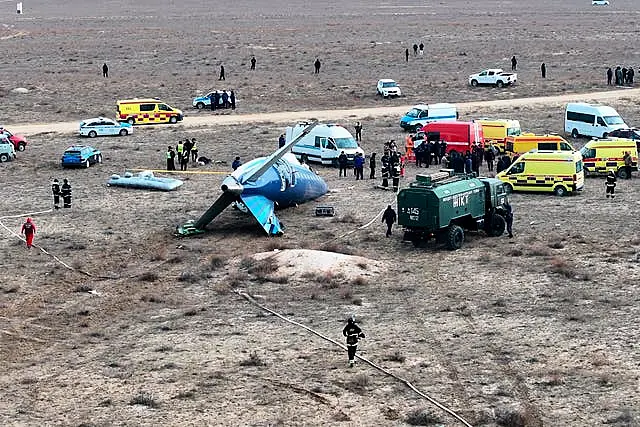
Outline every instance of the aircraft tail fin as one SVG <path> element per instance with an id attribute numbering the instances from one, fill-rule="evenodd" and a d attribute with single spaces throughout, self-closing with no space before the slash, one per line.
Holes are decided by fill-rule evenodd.
<path id="1" fill-rule="evenodd" d="M 268 235 L 279 235 L 283 233 L 281 225 L 277 217 L 274 212 L 274 202 L 264 196 L 258 195 L 251 195 L 249 196 L 241 196 L 240 199 L 262 227 Z"/>

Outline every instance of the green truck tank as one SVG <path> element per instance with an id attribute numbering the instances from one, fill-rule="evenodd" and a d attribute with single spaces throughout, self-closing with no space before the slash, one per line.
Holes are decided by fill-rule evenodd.
<path id="1" fill-rule="evenodd" d="M 401 190 L 397 195 L 398 217 L 398 224 L 404 228 L 404 239 L 413 242 L 417 247 L 421 242 L 434 238 L 438 241 L 446 243 L 449 249 L 460 249 L 464 240 L 464 230 L 483 230 L 490 236 L 499 236 L 504 233 L 506 212 L 505 205 L 508 201 L 507 190 L 502 181 L 491 178 L 476 178 L 471 175 L 453 174 L 453 170 L 443 170 L 430 175 L 417 175 L 416 180 L 407 188 Z"/>

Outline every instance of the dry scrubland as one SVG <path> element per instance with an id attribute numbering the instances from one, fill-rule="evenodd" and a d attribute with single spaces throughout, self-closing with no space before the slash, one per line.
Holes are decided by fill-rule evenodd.
<path id="1" fill-rule="evenodd" d="M 66 146 L 79 140 L 73 135 L 38 134 L 17 161 L 3 165 L 5 193 L 0 210 L 8 215 L 49 208 L 49 178 L 71 178 L 75 197 L 73 210 L 35 216 L 38 243 L 77 269 L 91 273 L 93 277 L 66 270 L 45 254 L 27 249 L 3 230 L 3 273 L 0 286 L 0 424 L 5 425 L 459 425 L 395 381 L 363 365 L 349 371 L 342 351 L 253 307 L 231 291 L 239 287 L 281 313 L 338 339 L 346 315 L 356 313 L 366 334 L 362 354 L 406 378 L 479 426 L 548 426 L 637 425 L 639 416 L 638 295 L 637 179 L 619 183 L 616 201 L 605 201 L 602 179 L 588 179 L 582 195 L 563 199 L 542 195 L 513 195 L 516 238 L 491 238 L 470 234 L 462 251 L 450 252 L 433 246 L 417 249 L 400 241 L 400 232 L 387 240 L 379 223 L 342 239 L 334 238 L 367 222 L 392 199 L 392 194 L 373 190 L 371 181 L 338 180 L 335 169 L 318 168 L 334 191 L 319 200 L 279 214 L 288 231 L 281 239 L 266 239 L 248 217 L 230 209 L 214 222 L 208 235 L 186 240 L 171 237 L 175 225 L 201 214 L 217 196 L 222 175 L 189 175 L 176 193 L 155 193 L 109 188 L 103 184 L 110 174 L 132 167 L 162 167 L 164 147 L 186 136 L 197 138 L 203 154 L 220 161 L 269 153 L 284 127 L 278 123 L 214 128 L 138 128 L 132 137 L 93 140 L 106 156 L 104 164 L 85 170 L 60 171 L 57 160 Z M 480 0 L 469 10 L 468 2 L 325 5 L 234 2 L 223 9 L 186 2 L 159 10 L 147 1 L 132 6 L 114 0 L 88 9 L 79 2 L 66 2 L 51 15 L 43 3 L 33 3 L 24 18 L 4 17 L 0 37 L 6 51 L 22 51 L 2 64 L 2 123 L 66 120 L 112 112 L 116 97 L 155 95 L 184 108 L 195 93 L 209 89 L 220 59 L 226 64 L 229 86 L 238 88 L 243 112 L 384 105 L 370 93 L 376 78 L 387 74 L 402 82 L 408 97 L 389 104 L 425 101 L 507 98 L 601 89 L 602 68 L 610 63 L 637 63 L 637 5 L 620 0 L 608 9 L 593 9 L 584 2 L 531 1 L 524 5 Z M 285 248 L 305 248 L 359 255 L 373 260 L 355 265 L 356 276 L 317 271 L 293 275 L 251 255 Z M 465 75 L 484 65 L 504 64 L 512 52 L 519 55 L 521 84 L 506 91 L 466 89 Z M 561 130 L 562 105 L 467 111 L 462 116 L 506 116 L 520 119 L 525 129 L 540 132 Z M 365 118 L 363 149 L 377 152 L 385 139 L 403 139 L 395 117 Z M 427 57 L 406 66 L 399 61 L 405 45 L 428 35 Z M 636 98 L 610 102 L 631 123 L 639 123 Z M 314 218 L 316 204 L 336 206 L 336 218 Z M 259 60 L 256 74 L 238 70 L 254 52 Z M 317 54 L 325 61 L 322 74 L 314 79 L 309 66 Z M 548 63 L 550 79 L 542 83 L 535 78 L 540 61 Z M 99 80 L 99 67 L 107 58 L 114 78 Z M 19 86 L 34 89 L 21 97 L 8 91 Z M 22 219 L 2 220 L 15 231 Z M 229 170 L 228 163 L 199 170 Z M 614 39 L 617 49 L 605 49 Z"/>

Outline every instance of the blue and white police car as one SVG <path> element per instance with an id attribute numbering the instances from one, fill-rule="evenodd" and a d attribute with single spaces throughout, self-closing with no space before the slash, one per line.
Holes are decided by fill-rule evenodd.
<path id="1" fill-rule="evenodd" d="M 86 136 L 92 138 L 98 136 L 109 136 L 114 135 L 125 136 L 133 132 L 133 126 L 126 122 L 118 122 L 108 118 L 99 117 L 80 121 L 79 132 L 81 136 Z"/>

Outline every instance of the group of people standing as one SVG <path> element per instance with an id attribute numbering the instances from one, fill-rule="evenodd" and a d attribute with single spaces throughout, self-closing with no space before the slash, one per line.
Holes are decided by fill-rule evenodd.
<path id="1" fill-rule="evenodd" d="M 197 162 L 198 158 L 198 147 L 195 137 L 190 140 L 186 137 L 185 141 L 179 141 L 174 150 L 173 146 L 169 146 L 166 153 L 167 169 L 168 171 L 172 171 L 176 170 L 175 163 L 176 157 L 181 171 L 186 171 L 189 161 Z"/>
<path id="2" fill-rule="evenodd" d="M 72 188 L 68 180 L 69 179 L 64 178 L 61 186 L 57 178 L 53 180 L 51 187 L 53 196 L 54 208 L 56 210 L 60 208 L 60 196 L 63 200 L 63 208 L 71 208 L 72 200 Z"/>
<path id="3" fill-rule="evenodd" d="M 633 85 L 634 81 L 634 77 L 635 73 L 633 68 L 629 67 L 629 68 L 618 66 L 613 70 L 612 68 L 608 68 L 606 75 L 607 75 L 607 85 L 613 85 L 614 80 L 616 86 L 622 86 L 626 85 L 629 86 Z"/>
<path id="4" fill-rule="evenodd" d="M 217 109 L 226 109 L 230 108 L 235 111 L 236 105 L 236 98 L 234 90 L 229 91 L 223 90 L 225 91 L 213 91 L 210 95 L 210 107 L 213 112 Z"/>

